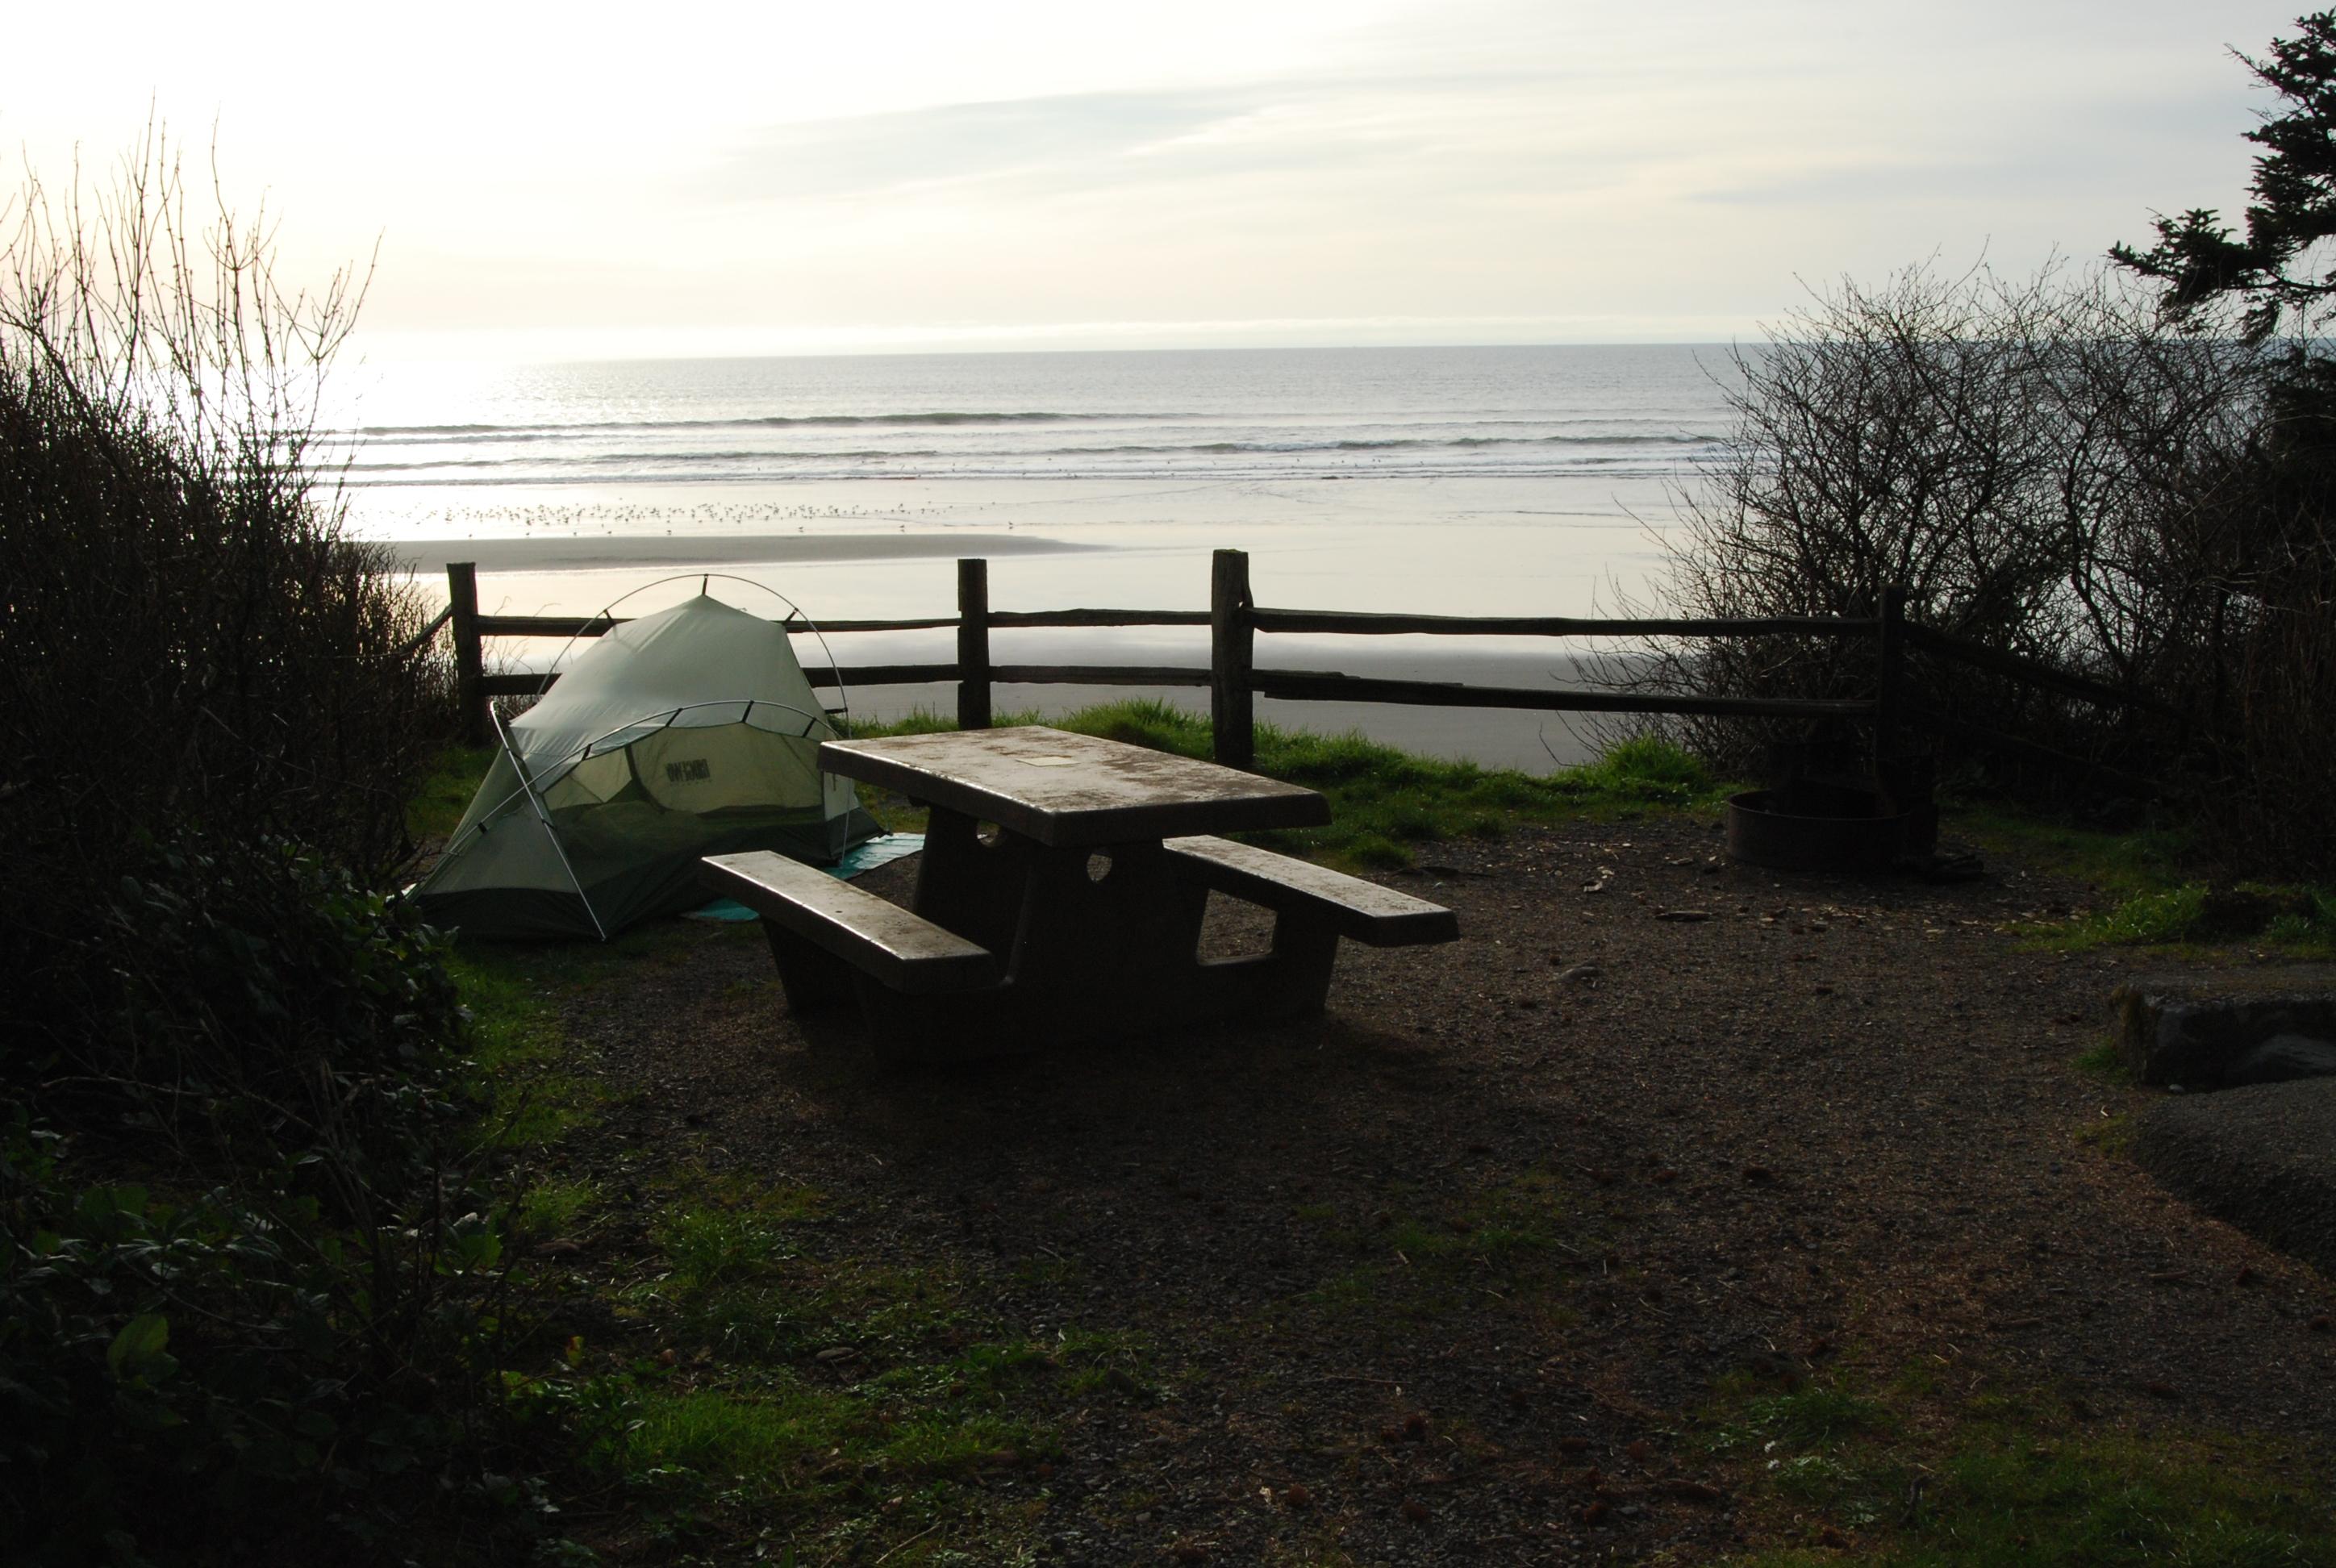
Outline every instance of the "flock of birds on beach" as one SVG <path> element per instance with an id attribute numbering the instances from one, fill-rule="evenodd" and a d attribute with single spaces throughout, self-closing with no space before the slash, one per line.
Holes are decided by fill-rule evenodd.
<path id="1" fill-rule="evenodd" d="M 465 538 L 547 535 L 560 537 L 662 535 L 778 531 L 789 522 L 802 534 L 814 525 L 852 527 L 891 523 L 904 531 L 910 521 L 938 524 L 961 519 L 969 505 L 892 507 L 715 502 L 682 506 L 605 501 L 516 505 L 474 505 L 460 507 L 416 507 L 377 517 L 401 532 L 448 534 Z"/>

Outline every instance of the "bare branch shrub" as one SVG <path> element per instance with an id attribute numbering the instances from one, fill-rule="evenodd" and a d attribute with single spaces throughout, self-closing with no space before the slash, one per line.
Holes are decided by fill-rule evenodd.
<path id="1" fill-rule="evenodd" d="M 153 134 L 99 195 L 49 198 L 34 180 L 0 219 L 0 959 L 12 980 L 9 1028 L 0 1047 L 0 1536 L 28 1561 L 408 1561 L 417 1527 L 529 1538 L 538 1523 L 505 1456 L 506 1255 L 462 1079 L 468 1033 L 441 939 L 377 886 L 407 852 L 403 811 L 420 767 L 452 726 L 446 660 L 415 646 L 426 610 L 378 549 L 353 541 L 315 437 L 320 379 L 346 338 L 362 289 L 345 273 L 313 296 L 278 287 L 267 224 L 190 224 L 178 160 Z"/>
<path id="2" fill-rule="evenodd" d="M 306 843 L 366 877 L 384 876 L 406 852 L 402 816 L 407 784 L 443 729 L 443 663 L 401 650 L 423 623 L 423 607 L 380 549 L 346 537 L 338 487 L 320 466 L 316 433 L 320 382 L 349 331 L 363 288 L 355 273 L 337 273 L 318 294 L 287 290 L 276 278 L 268 220 L 244 225 L 225 210 L 207 228 L 190 221 L 178 153 L 154 131 L 100 192 L 52 195 L 30 174 L 0 236 L 0 821 L 12 848 L 0 881 L 11 928 L 43 930 L 57 908 L 113 872 L 140 835 L 273 833 Z"/>
<path id="3" fill-rule="evenodd" d="M 2274 396 L 2276 355 L 2262 347 L 2167 327 L 2144 293 L 2113 276 L 2005 282 L 1982 269 L 1953 278 L 1914 268 L 1874 288 L 1846 282 L 1783 324 L 1769 344 L 1731 356 L 1734 430 L 1718 464 L 1678 496 L 1682 522 L 1659 596 L 1667 613 L 1717 618 L 1873 613 L 1885 584 L 1905 586 L 1913 620 L 2174 706 L 2185 723 L 2066 696 L 1942 661 L 1916 660 L 1909 696 L 1932 714 L 2169 782 L 2228 806 L 2236 789 L 2263 821 L 2295 826 L 2318 809 L 2287 798 L 2308 787 L 2326 800 L 2336 751 L 2323 693 L 2331 648 L 2328 511 L 2335 488 L 2298 475 L 2299 418 Z M 1660 654 L 1650 679 L 1672 687 L 1744 696 L 1863 696 L 1873 690 L 1872 647 L 1859 640 L 1747 638 L 1687 644 Z M 1700 719 L 1680 726 L 1684 739 L 1728 765 L 1744 768 L 1773 729 Z"/>

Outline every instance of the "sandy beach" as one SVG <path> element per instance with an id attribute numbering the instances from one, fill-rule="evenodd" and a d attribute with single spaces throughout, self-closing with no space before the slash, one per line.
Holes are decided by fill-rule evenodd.
<path id="1" fill-rule="evenodd" d="M 394 546 L 425 593 L 440 594 L 448 561 L 475 562 L 482 609 L 511 615 L 642 614 L 677 600 L 708 573 L 715 594 L 744 608 L 792 606 L 814 621 L 926 619 L 955 613 L 958 559 L 986 558 L 992 609 L 1206 609 L 1213 550 L 1247 552 L 1255 602 L 1275 608 L 1473 617 L 1626 614 L 1664 569 L 1679 498 L 1728 429 L 1720 349 L 1672 346 L 900 355 L 384 368 L 346 412 L 351 531 Z M 1573 683 L 1579 645 L 1506 639 L 1263 637 L 1256 651 L 1261 667 L 1527 687 Z M 1541 713 L 1262 702 L 1259 716 L 1277 724 L 1364 733 L 1427 753 L 1541 770 L 1588 750 L 1582 727 Z M 1206 638 L 1130 630 L 996 636 L 998 663 L 1205 666 Z M 1002 687 L 1001 707 L 1052 713 L 1138 694 L 1198 706 L 1198 689 Z M 832 652 L 843 665 L 952 662 L 947 631 L 921 638 L 878 634 L 842 639 Z M 855 691 L 854 707 L 874 717 L 955 706 L 949 687 Z M 559 647 L 498 643 L 488 653 L 511 668 L 540 667 Z"/>

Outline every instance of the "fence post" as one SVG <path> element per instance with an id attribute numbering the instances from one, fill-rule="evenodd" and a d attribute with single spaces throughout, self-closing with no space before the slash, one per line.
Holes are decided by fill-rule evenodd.
<path id="1" fill-rule="evenodd" d="M 968 558 L 958 560 L 959 622 L 957 638 L 957 661 L 959 666 L 958 723 L 961 730 L 988 729 L 992 724 L 987 560 Z"/>
<path id="2" fill-rule="evenodd" d="M 486 746 L 492 737 L 489 699 L 482 691 L 483 658 L 480 630 L 475 563 L 450 561 L 446 568 L 456 673 L 458 724 L 462 744 L 473 748 Z"/>
<path id="3" fill-rule="evenodd" d="M 1254 724 L 1251 675 L 1253 665 L 1253 625 L 1247 552 L 1219 549 L 1213 552 L 1211 592 L 1212 746 L 1217 763 L 1248 771 L 1254 765 Z"/>
<path id="4" fill-rule="evenodd" d="M 1882 588 L 1876 628 L 1876 673 L 1874 729 L 1875 765 L 1878 774 L 1895 754 L 1902 724 L 1905 587 L 1892 583 Z"/>

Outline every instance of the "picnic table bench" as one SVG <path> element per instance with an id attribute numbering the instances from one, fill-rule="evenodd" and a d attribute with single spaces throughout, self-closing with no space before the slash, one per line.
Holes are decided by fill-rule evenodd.
<path id="1" fill-rule="evenodd" d="M 1033 726 L 822 745 L 822 769 L 891 787 L 930 808 L 912 908 L 906 910 L 812 868 L 767 852 L 709 857 L 706 875 L 717 889 L 762 915 L 791 1010 L 803 1014 L 856 1001 L 874 1042 L 889 1055 L 930 1059 L 994 1054 L 1219 1021 L 1274 1021 L 1322 1008 L 1341 936 L 1380 947 L 1452 940 L 1459 934 L 1453 911 L 1368 881 L 1212 833 L 1327 823 L 1329 803 L 1314 791 L 1141 747 Z M 1212 891 L 1273 911 L 1269 950 L 1234 959 L 1202 959 L 1197 948 Z"/>

